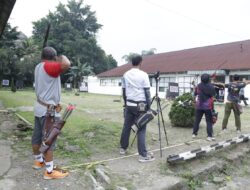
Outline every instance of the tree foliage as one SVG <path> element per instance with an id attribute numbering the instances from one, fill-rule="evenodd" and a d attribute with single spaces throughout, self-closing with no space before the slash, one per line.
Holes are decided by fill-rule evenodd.
<path id="1" fill-rule="evenodd" d="M 153 55 L 155 54 L 156 49 L 154 48 L 152 48 L 148 50 L 142 50 L 140 54 L 139 53 L 135 53 L 131 52 L 127 55 L 125 55 L 121 58 L 123 59 L 127 62 L 131 62 L 132 57 L 134 57 L 136 55 L 140 55 L 144 57 L 144 56 Z"/>
<path id="2" fill-rule="evenodd" d="M 21 32 L 17 31 L 16 27 L 12 28 L 8 23 L 6 26 L 0 42 L 0 82 L 3 79 L 7 79 L 11 81 L 11 87 L 13 91 L 15 91 L 16 85 L 21 83 L 27 86 L 31 86 L 33 83 L 33 73 L 35 65 L 40 58 L 40 51 L 38 51 L 38 46 L 36 46 L 31 38 L 29 39 Z"/>
<path id="3" fill-rule="evenodd" d="M 34 26 L 33 35 L 34 40 L 39 44 L 42 44 L 44 34 L 49 22 L 51 25 L 51 29 L 48 41 L 48 45 L 55 47 L 59 54 L 63 54 L 67 55 L 73 64 L 73 66 L 77 66 L 81 71 L 81 65 L 86 65 L 93 69 L 92 72 L 97 74 L 106 70 L 117 66 L 117 62 L 114 60 L 110 61 L 109 57 L 105 53 L 97 43 L 96 38 L 97 32 L 101 29 L 102 25 L 98 24 L 96 19 L 95 12 L 91 11 L 91 7 L 87 5 L 83 5 L 83 0 L 77 2 L 74 0 L 70 0 L 67 5 L 59 4 L 56 9 L 54 13 L 50 12 L 46 17 L 36 22 L 33 22 Z"/>
<path id="4" fill-rule="evenodd" d="M 15 81 L 17 76 L 18 70 L 16 66 L 16 62 L 17 62 L 19 56 L 18 52 L 19 52 L 17 47 L 16 45 L 16 41 L 18 38 L 19 33 L 16 28 L 12 28 L 9 24 L 7 24 L 4 30 L 3 34 L 1 38 L 0 45 L 0 81 L 2 81 L 2 79 L 7 79 L 11 81 L 11 88 L 15 93 Z"/>
<path id="5" fill-rule="evenodd" d="M 30 86 L 33 84 L 34 78 L 34 70 L 36 65 L 40 60 L 41 51 L 39 47 L 35 44 L 32 38 L 28 38 L 20 42 L 19 49 L 21 56 L 21 57 L 17 63 L 17 68 L 18 66 L 19 70 L 18 80 L 22 80 L 25 84 L 26 86 Z"/>
<path id="6" fill-rule="evenodd" d="M 110 55 L 106 55 L 105 51 L 99 46 L 96 39 L 96 35 L 103 25 L 98 24 L 95 12 L 91 11 L 91 6 L 83 4 L 83 0 L 69 0 L 67 5 L 59 3 L 55 11 L 50 13 L 46 16 L 37 21 L 33 22 L 33 35 L 29 38 L 18 32 L 16 27 L 12 28 L 8 23 L 0 41 L 0 81 L 5 78 L 11 80 L 13 85 L 15 86 L 16 81 L 20 80 L 24 82 L 26 86 L 30 86 L 33 84 L 34 76 L 34 71 L 35 65 L 39 63 L 45 34 L 49 22 L 51 26 L 47 45 L 52 46 L 56 49 L 59 55 L 62 54 L 66 55 L 70 60 L 72 64 L 72 67 L 68 73 L 62 76 L 62 81 L 65 82 L 71 77 L 76 85 L 82 80 L 83 76 L 93 75 L 117 67 L 117 61 Z"/>

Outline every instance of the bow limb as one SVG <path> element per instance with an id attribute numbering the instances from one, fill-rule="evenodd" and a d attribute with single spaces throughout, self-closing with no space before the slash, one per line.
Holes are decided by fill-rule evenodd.
<path id="1" fill-rule="evenodd" d="M 47 29 L 45 34 L 43 44 L 43 48 L 47 46 L 48 36 L 49 38 L 50 27 L 50 23 L 48 23 Z"/>

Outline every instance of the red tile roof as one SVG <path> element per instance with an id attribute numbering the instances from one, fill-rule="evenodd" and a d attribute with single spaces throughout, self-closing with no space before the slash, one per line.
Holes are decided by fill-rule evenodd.
<path id="1" fill-rule="evenodd" d="M 142 65 L 141 69 L 149 74 L 155 73 L 156 71 L 160 71 L 160 73 L 167 73 L 180 72 L 193 71 L 212 70 L 225 69 L 229 70 L 250 69 L 250 39 L 245 41 L 241 41 L 209 46 L 195 48 L 177 51 L 157 54 L 146 56 L 143 59 Z M 96 75 L 99 77 L 118 77 L 122 76 L 125 72 L 131 68 L 131 64 L 129 63 Z"/>

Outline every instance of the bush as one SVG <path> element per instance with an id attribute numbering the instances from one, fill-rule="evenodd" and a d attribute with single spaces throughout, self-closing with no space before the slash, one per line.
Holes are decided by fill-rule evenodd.
<path id="1" fill-rule="evenodd" d="M 175 99 L 171 107 L 169 114 L 169 116 L 172 126 L 179 127 L 193 127 L 195 114 L 194 100 L 192 94 L 190 93 L 184 93 L 184 94 Z"/>

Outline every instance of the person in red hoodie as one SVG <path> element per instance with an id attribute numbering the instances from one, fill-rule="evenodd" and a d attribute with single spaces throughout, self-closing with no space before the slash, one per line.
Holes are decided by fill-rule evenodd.
<path id="1" fill-rule="evenodd" d="M 215 90 L 214 86 L 210 83 L 210 75 L 209 75 L 205 73 L 201 75 L 201 83 L 198 84 L 195 90 L 196 101 L 195 110 L 195 121 L 193 129 L 193 138 L 194 138 L 198 135 L 199 125 L 202 118 L 205 113 L 206 122 L 207 126 L 207 140 L 210 141 L 215 140 L 214 136 L 213 138 L 213 131 L 212 127 L 213 123 L 213 119 L 212 112 L 214 108 L 213 103 L 213 97 L 215 94 Z"/>
<path id="2" fill-rule="evenodd" d="M 32 167 L 34 169 L 40 169 L 44 166 L 46 166 L 46 170 L 44 174 L 44 179 L 55 179 L 67 177 L 68 173 L 60 171 L 54 169 L 53 157 L 54 143 L 48 151 L 43 154 L 39 151 L 45 132 L 49 126 L 45 126 L 46 121 L 49 117 L 55 119 L 60 118 L 60 105 L 61 89 L 61 85 L 60 74 L 66 71 L 70 67 L 70 63 L 69 59 L 65 55 L 57 56 L 56 50 L 52 47 L 45 47 L 42 52 L 42 56 L 41 57 L 42 61 L 36 66 L 35 71 L 35 85 L 36 101 L 34 107 L 35 122 L 34 129 L 32 136 L 32 146 L 34 158 L 34 163 Z"/>

